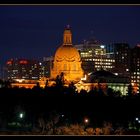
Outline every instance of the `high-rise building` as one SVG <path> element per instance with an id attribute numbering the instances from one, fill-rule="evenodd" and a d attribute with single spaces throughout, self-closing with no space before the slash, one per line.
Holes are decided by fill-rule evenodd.
<path id="1" fill-rule="evenodd" d="M 43 76 L 47 77 L 48 79 L 51 75 L 51 71 L 53 63 L 54 58 L 52 56 L 50 57 L 43 57 L 42 65 L 43 69 Z"/>
<path id="2" fill-rule="evenodd" d="M 40 79 L 41 76 L 42 78 L 42 66 L 40 62 L 35 60 L 21 59 L 12 59 L 8 60 L 6 64 L 7 70 L 7 78 L 13 80 L 36 80 Z"/>
<path id="3" fill-rule="evenodd" d="M 106 49 L 107 53 L 108 56 L 114 58 L 115 60 L 115 67 L 114 72 L 115 70 L 118 74 L 119 75 L 128 76 L 129 78 L 130 74 L 130 48 L 129 44 L 125 43 L 113 43 L 109 45 L 106 45 Z"/>
<path id="4" fill-rule="evenodd" d="M 138 85 L 139 87 L 140 85 L 140 45 L 139 45 L 135 46 L 135 47 L 131 49 L 131 56 L 130 67 L 131 65 L 130 69 L 131 79 L 131 83 L 134 83 Z"/>
<path id="5" fill-rule="evenodd" d="M 108 57 L 107 52 L 106 54 L 106 49 L 105 45 L 103 45 L 93 38 L 92 37 L 89 41 L 85 41 L 84 43 L 79 45 L 75 45 L 75 46 L 79 51 L 82 61 L 82 67 L 85 73 L 85 74 L 95 71 L 102 69 L 110 71 L 112 71 L 112 70 L 115 66 L 114 67 L 115 61 L 116 60 L 112 57 Z"/>

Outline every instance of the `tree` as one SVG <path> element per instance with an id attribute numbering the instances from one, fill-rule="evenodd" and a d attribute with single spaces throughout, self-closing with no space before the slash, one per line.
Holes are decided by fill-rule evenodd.
<path id="1" fill-rule="evenodd" d="M 11 88 L 12 86 L 11 87 L 11 83 L 8 79 L 8 81 L 4 81 L 4 87 L 7 88 Z"/>
<path id="2" fill-rule="evenodd" d="M 59 76 L 58 74 L 56 77 L 56 81 L 55 79 L 56 83 L 56 87 L 63 87 L 64 83 L 64 73 L 62 71 Z"/>
<path id="3" fill-rule="evenodd" d="M 57 123 L 58 123 L 60 119 L 60 115 L 55 111 L 50 112 L 46 117 L 44 114 L 42 114 L 40 115 L 38 119 L 38 127 L 40 130 L 41 134 L 45 134 L 45 133 L 49 135 L 52 135 L 56 134 L 56 129 Z"/>
<path id="4" fill-rule="evenodd" d="M 37 82 L 35 86 L 34 85 L 33 89 L 38 89 L 36 90 L 41 89 L 39 82 Z"/>
<path id="5" fill-rule="evenodd" d="M 107 91 L 107 95 L 110 96 L 114 96 L 114 90 L 112 88 L 108 88 Z"/>
<path id="6" fill-rule="evenodd" d="M 75 94 L 76 87 L 75 86 L 73 82 L 72 81 L 69 85 L 68 89 L 70 93 L 71 94 Z"/>
<path id="7" fill-rule="evenodd" d="M 103 135 L 111 135 L 113 131 L 112 123 L 108 122 L 104 122 L 103 127 L 102 131 L 103 129 Z"/>
<path id="8" fill-rule="evenodd" d="M 133 87 L 130 83 L 128 86 L 128 91 L 127 95 L 130 96 L 134 95 L 133 94 Z"/>

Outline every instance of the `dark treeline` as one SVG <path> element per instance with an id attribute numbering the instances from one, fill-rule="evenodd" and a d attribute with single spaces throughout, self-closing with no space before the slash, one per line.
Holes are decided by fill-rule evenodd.
<path id="1" fill-rule="evenodd" d="M 117 92 L 110 89 L 107 90 L 107 93 L 105 93 L 100 89 L 92 89 L 92 90 L 88 92 L 84 90 L 82 90 L 78 94 L 75 87 L 73 83 L 70 84 L 69 87 L 64 87 L 61 83 L 61 85 L 57 84 L 54 86 L 50 87 L 46 86 L 44 89 L 40 87 L 38 83 L 37 84 L 33 89 L 19 88 L 18 87 L 12 88 L 10 86 L 8 82 L 8 86 L 7 86 L 0 88 L 0 105 L 1 103 L 0 109 L 4 111 L 4 110 L 8 112 L 8 110 L 10 111 L 17 105 L 23 105 L 26 110 L 28 110 L 37 114 L 46 111 L 55 110 L 63 112 L 74 112 L 72 113 L 76 115 L 83 114 L 94 114 L 103 118 L 108 117 L 106 118 L 115 119 L 127 119 L 131 118 L 139 111 L 140 101 L 140 96 L 138 95 L 133 95 L 133 97 L 130 93 L 126 96 L 121 96 L 121 93 L 117 91 Z"/>
<path id="2" fill-rule="evenodd" d="M 79 94 L 72 82 L 67 88 L 61 82 L 57 81 L 56 84 L 50 87 L 46 84 L 45 88 L 41 88 L 38 82 L 35 87 L 31 89 L 21 88 L 16 87 L 12 88 L 9 82 L 4 82 L 0 89 L 0 128 L 9 128 L 8 123 L 18 121 L 17 116 L 18 112 L 25 112 L 26 116 L 25 122 L 22 121 L 23 124 L 30 123 L 32 124 L 32 130 L 35 128 L 39 128 L 41 124 L 40 123 L 41 119 L 43 124 L 46 124 L 52 122 L 54 123 L 52 118 L 59 116 L 59 118 L 64 114 L 65 118 L 64 125 L 60 118 L 58 125 L 53 124 L 51 128 L 54 130 L 56 125 L 58 129 L 62 126 L 69 127 L 66 125 L 78 124 L 79 126 L 73 126 L 75 127 L 81 127 L 81 123 L 86 115 L 90 118 L 90 127 L 98 127 L 103 125 L 104 121 L 109 122 L 115 123 L 114 127 L 118 123 L 124 126 L 128 127 L 128 122 L 133 121 L 136 116 L 139 115 L 140 98 L 139 94 L 133 95 L 131 88 L 128 92 L 127 96 L 122 96 L 120 92 L 109 88 L 106 93 L 101 90 L 95 88 L 88 92 L 82 89 Z M 54 111 L 57 114 L 53 115 L 50 113 Z M 47 131 L 49 134 L 50 127 L 49 129 Z M 43 129 L 47 126 L 43 126 Z M 54 132 L 50 133 L 54 135 Z"/>

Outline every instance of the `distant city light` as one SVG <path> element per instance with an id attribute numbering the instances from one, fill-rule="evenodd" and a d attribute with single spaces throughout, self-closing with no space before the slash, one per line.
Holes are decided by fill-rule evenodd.
<path id="1" fill-rule="evenodd" d="M 19 115 L 19 119 L 20 117 L 22 119 L 24 116 L 23 112 L 22 114 L 21 112 Z"/>
<path id="2" fill-rule="evenodd" d="M 133 87 L 134 85 L 134 83 L 130 83 L 132 84 Z"/>
<path id="3" fill-rule="evenodd" d="M 81 80 L 87 80 L 87 75 L 84 76 L 86 77 L 81 78 Z"/>
<path id="4" fill-rule="evenodd" d="M 104 49 L 106 47 L 103 45 L 101 45 L 100 48 Z"/>
<path id="5" fill-rule="evenodd" d="M 138 121 L 140 119 L 137 118 L 134 120 Z"/>
<path id="6" fill-rule="evenodd" d="M 26 79 L 16 79 L 14 80 L 20 83 L 21 83 Z"/>
<path id="7" fill-rule="evenodd" d="M 140 47 L 140 44 L 137 44 L 137 47 Z"/>
<path id="8" fill-rule="evenodd" d="M 89 123 L 89 119 L 87 118 L 85 118 L 84 121 L 86 124 Z"/>
<path id="9" fill-rule="evenodd" d="M 90 75 L 93 73 L 91 72 L 89 73 L 87 74 Z"/>

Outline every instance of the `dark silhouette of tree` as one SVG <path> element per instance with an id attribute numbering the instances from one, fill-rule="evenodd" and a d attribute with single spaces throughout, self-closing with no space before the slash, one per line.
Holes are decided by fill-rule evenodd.
<path id="1" fill-rule="evenodd" d="M 79 95 L 85 96 L 86 94 L 87 96 L 87 91 L 83 89 L 81 89 Z"/>
<path id="2" fill-rule="evenodd" d="M 34 85 L 33 90 L 35 90 L 39 92 L 41 89 L 39 82 L 37 82 L 35 86 Z"/>
<path id="3" fill-rule="evenodd" d="M 64 73 L 62 71 L 60 75 L 57 75 L 55 82 L 56 82 L 56 87 L 63 87 L 64 83 Z"/>
<path id="4" fill-rule="evenodd" d="M 121 97 L 121 93 L 118 89 L 118 91 L 114 91 L 114 96 L 117 97 Z"/>
<path id="5" fill-rule="evenodd" d="M 45 89 L 46 87 L 47 89 L 48 85 L 49 82 L 47 78 L 45 85 Z"/>
<path id="6" fill-rule="evenodd" d="M 133 94 L 133 87 L 130 83 L 128 86 L 128 91 L 127 95 L 130 96 L 134 95 Z"/>
<path id="7" fill-rule="evenodd" d="M 98 84 L 98 92 L 99 96 L 103 96 L 104 94 L 104 93 L 100 84 Z"/>
<path id="8" fill-rule="evenodd" d="M 114 94 L 114 90 L 112 88 L 108 88 L 107 90 L 107 94 L 108 96 L 112 96 L 113 98 Z"/>
<path id="9" fill-rule="evenodd" d="M 11 88 L 12 86 L 11 87 L 11 83 L 8 79 L 7 81 L 4 81 L 4 87 L 7 88 Z"/>
<path id="10" fill-rule="evenodd" d="M 68 91 L 71 95 L 74 95 L 76 92 L 76 88 L 73 82 L 72 82 L 69 84 Z"/>
<path id="11" fill-rule="evenodd" d="M 57 127 L 57 123 L 59 122 L 60 116 L 56 111 L 51 111 L 51 112 L 46 115 L 48 116 L 43 115 L 45 114 L 40 114 L 40 116 L 38 118 L 38 128 L 40 129 L 40 133 L 42 134 L 46 134 L 53 135 L 57 133 L 55 132 Z"/>
<path id="12" fill-rule="evenodd" d="M 0 87 L 2 88 L 4 85 L 3 79 L 2 81 L 0 78 Z"/>

